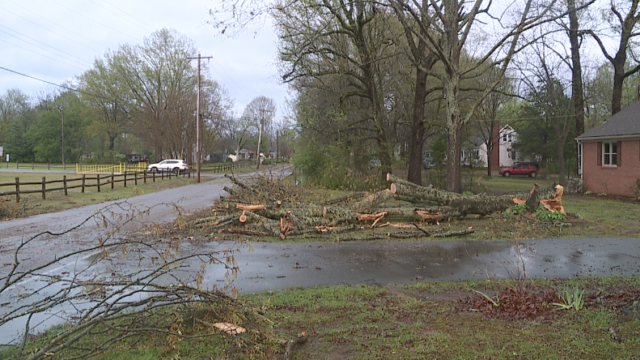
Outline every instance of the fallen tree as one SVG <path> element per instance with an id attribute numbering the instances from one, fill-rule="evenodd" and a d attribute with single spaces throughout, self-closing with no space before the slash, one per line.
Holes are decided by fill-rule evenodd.
<path id="1" fill-rule="evenodd" d="M 428 186 L 418 186 L 388 173 L 389 188 L 373 193 L 357 193 L 325 201 L 320 204 L 304 201 L 299 187 L 265 177 L 252 178 L 246 181 L 229 176 L 234 185 L 232 189 L 225 188 L 229 196 L 223 197 L 216 203 L 214 216 L 194 221 L 192 225 L 214 234 L 218 233 L 286 238 L 299 237 L 331 237 L 336 241 L 436 236 L 435 233 L 420 232 L 408 235 L 397 231 L 349 238 L 336 235 L 352 231 L 380 227 L 383 219 L 389 225 L 391 220 L 400 223 L 435 223 L 472 216 L 482 217 L 505 210 L 517 204 L 526 204 L 529 211 L 533 212 L 541 203 L 558 210 L 561 206 L 562 187 L 558 185 L 543 190 L 536 184 L 530 191 L 511 195 L 494 196 L 485 194 L 465 195 L 444 191 Z M 471 228 L 438 235 L 443 236 L 464 235 L 473 232 Z"/>

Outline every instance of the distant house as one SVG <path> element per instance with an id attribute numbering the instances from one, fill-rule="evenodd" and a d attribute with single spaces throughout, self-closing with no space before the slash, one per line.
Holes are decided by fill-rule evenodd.
<path id="1" fill-rule="evenodd" d="M 496 164 L 499 164 L 499 167 L 509 167 L 519 160 L 518 155 L 512 148 L 512 146 L 515 142 L 517 138 L 517 133 L 511 126 L 506 125 L 499 130 L 499 142 L 498 151 L 494 152 L 494 156 L 492 159 L 494 171 L 496 168 Z M 481 166 L 487 166 L 487 158 L 488 156 L 486 143 L 479 136 L 475 136 L 475 141 L 471 141 L 478 147 L 477 153 Z"/>
<path id="2" fill-rule="evenodd" d="M 604 193 L 612 195 L 633 196 L 638 196 L 640 181 L 640 100 L 614 115 L 604 122 L 581 135 L 576 138 L 578 145 L 578 162 L 584 189 L 596 193 Z"/>

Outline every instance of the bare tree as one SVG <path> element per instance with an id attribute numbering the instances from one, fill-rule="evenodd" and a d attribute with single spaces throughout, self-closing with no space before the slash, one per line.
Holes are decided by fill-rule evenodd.
<path id="1" fill-rule="evenodd" d="M 502 8 L 490 1 L 475 0 L 469 5 L 453 0 L 432 0 L 426 10 L 418 0 L 393 0 L 392 2 L 399 12 L 404 12 L 418 24 L 421 30 L 413 32 L 417 36 L 423 38 L 430 52 L 435 54 L 442 65 L 429 72 L 442 81 L 447 113 L 447 191 L 461 192 L 461 151 L 463 130 L 485 98 L 497 87 L 508 68 L 514 54 L 527 45 L 521 42 L 521 35 L 543 23 L 550 20 L 547 16 L 551 5 L 544 1 L 526 0 L 515 10 L 516 2 L 511 3 L 509 9 L 512 16 L 507 16 Z M 492 68 L 497 68 L 498 79 L 479 90 L 477 95 L 465 114 L 461 110 L 460 97 L 462 81 L 478 76 Z M 487 23 L 491 24 L 493 34 L 481 34 Z M 474 46 L 467 44 L 473 39 Z"/>
<path id="2" fill-rule="evenodd" d="M 640 18 L 639 0 L 611 0 L 608 9 L 601 9 L 607 26 L 603 30 L 597 31 L 588 31 L 598 44 L 602 53 L 614 68 L 613 77 L 612 114 L 618 113 L 621 109 L 622 96 L 624 79 L 636 73 L 640 70 L 640 60 L 635 53 L 631 45 L 634 38 L 640 36 L 639 26 Z M 602 39 L 610 34 L 611 31 L 615 32 L 618 36 L 617 48 L 614 53 L 609 51 L 605 43 Z M 629 68 L 626 68 L 629 54 L 632 57 L 636 64 Z"/>
<path id="3" fill-rule="evenodd" d="M 265 129 L 271 126 L 276 112 L 276 105 L 274 100 L 265 96 L 260 96 L 253 99 L 246 107 L 244 111 L 243 117 L 247 119 L 251 119 L 258 125 L 258 139 L 256 155 L 257 159 L 257 169 L 259 169 L 261 160 L 261 146 L 263 133 Z"/>

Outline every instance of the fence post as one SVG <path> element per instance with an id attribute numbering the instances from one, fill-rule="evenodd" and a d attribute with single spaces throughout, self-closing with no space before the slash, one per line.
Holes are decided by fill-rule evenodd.
<path id="1" fill-rule="evenodd" d="M 127 173 L 125 170 L 124 175 L 124 186 L 126 189 L 127 185 Z"/>
<path id="2" fill-rule="evenodd" d="M 42 186 L 42 199 L 45 200 L 46 200 L 46 177 L 42 177 L 42 183 L 41 188 Z"/>
<path id="3" fill-rule="evenodd" d="M 134 185 L 137 186 L 138 184 L 137 179 L 138 171 L 136 171 L 138 170 L 134 171 Z"/>
<path id="4" fill-rule="evenodd" d="M 153 181 L 151 181 L 155 183 L 156 172 L 154 171 L 152 171 L 152 177 Z"/>
<path id="5" fill-rule="evenodd" d="M 66 175 L 63 175 L 63 184 L 64 192 L 65 196 L 68 196 L 67 179 Z"/>
<path id="6" fill-rule="evenodd" d="M 145 185 L 147 183 L 146 179 L 147 181 L 147 171 L 145 170 L 143 170 L 143 181 Z"/>
<path id="7" fill-rule="evenodd" d="M 163 170 L 161 170 L 161 180 L 164 180 L 164 175 L 165 171 Z"/>
<path id="8" fill-rule="evenodd" d="M 83 174 L 82 181 L 81 193 L 85 194 L 85 188 L 86 174 Z"/>
<path id="9" fill-rule="evenodd" d="M 111 188 L 113 191 L 114 187 L 115 180 L 114 178 L 114 174 L 112 171 L 111 176 Z"/>
<path id="10" fill-rule="evenodd" d="M 97 191 L 100 192 L 100 174 L 97 174 Z"/>
<path id="11" fill-rule="evenodd" d="M 19 203 L 20 199 L 20 192 L 19 177 L 16 177 L 16 202 Z"/>

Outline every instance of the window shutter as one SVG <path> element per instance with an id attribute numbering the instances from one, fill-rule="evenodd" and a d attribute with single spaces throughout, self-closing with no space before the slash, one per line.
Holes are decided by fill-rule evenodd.
<path id="1" fill-rule="evenodd" d="M 602 165 L 602 146 L 603 146 L 602 142 L 598 142 L 597 145 L 597 165 L 600 166 Z"/>
<path id="2" fill-rule="evenodd" d="M 619 167 L 621 166 L 621 162 L 622 152 L 621 147 L 622 141 L 618 141 L 617 144 L 617 166 Z"/>

